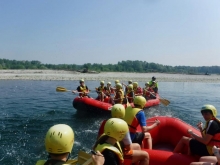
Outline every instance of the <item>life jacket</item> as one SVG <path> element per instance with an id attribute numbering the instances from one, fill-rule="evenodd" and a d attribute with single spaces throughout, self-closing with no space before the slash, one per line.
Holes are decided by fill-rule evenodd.
<path id="1" fill-rule="evenodd" d="M 116 154 L 119 159 L 120 162 L 118 163 L 123 164 L 124 162 L 123 153 L 119 143 L 118 142 L 116 143 L 117 147 L 116 147 L 112 145 L 107 143 L 100 144 L 99 143 L 95 149 L 95 151 L 99 151 L 101 153 L 106 149 L 108 149 L 112 151 Z"/>
<path id="2" fill-rule="evenodd" d="M 153 81 L 152 80 L 148 82 L 151 87 L 153 82 Z M 155 81 L 157 89 L 158 87 L 158 82 L 156 81 Z"/>
<path id="3" fill-rule="evenodd" d="M 105 90 L 105 88 L 104 90 L 105 86 L 99 86 L 97 90 L 99 92 L 104 92 Z"/>
<path id="4" fill-rule="evenodd" d="M 119 99 L 115 101 L 115 103 L 122 103 L 123 102 L 124 93 L 122 89 L 114 91 L 116 92 L 116 94 L 114 99 Z M 121 93 L 119 94 L 119 93 Z M 120 99 L 122 99 L 120 100 Z M 120 95 L 121 94 L 121 95 Z"/>
<path id="5" fill-rule="evenodd" d="M 133 102 L 133 95 L 134 97 L 133 93 L 134 95 L 133 90 L 129 90 L 126 92 L 126 96 L 128 99 L 129 103 Z"/>
<path id="6" fill-rule="evenodd" d="M 138 88 L 133 88 L 134 92 L 134 94 L 141 94 L 142 96 L 142 92 L 143 92 L 141 87 L 136 87 Z"/>
<path id="7" fill-rule="evenodd" d="M 80 87 L 80 91 L 77 92 L 87 92 L 87 90 L 86 85 L 82 86 L 80 84 L 79 89 Z M 87 95 L 83 93 L 79 93 L 79 96 L 85 96 Z"/>
<path id="8" fill-rule="evenodd" d="M 133 108 L 130 106 L 126 108 L 125 113 L 126 111 L 124 119 L 127 123 L 129 127 L 129 131 L 132 133 L 135 133 L 139 124 L 139 122 L 137 118 L 136 119 L 136 114 L 142 110 L 143 109 L 137 108 Z"/>
<path id="9" fill-rule="evenodd" d="M 152 92 L 153 94 L 154 90 L 152 88 L 148 87 L 146 89 L 146 87 L 143 89 L 144 91 L 143 95 L 148 98 L 150 98 Z"/>
<path id="10" fill-rule="evenodd" d="M 48 161 L 44 160 L 38 160 L 36 164 L 37 165 L 72 165 L 70 163 L 57 160 L 46 160 Z"/>
<path id="11" fill-rule="evenodd" d="M 207 149 L 210 155 L 213 155 L 212 148 L 214 145 L 219 146 L 220 146 L 220 132 L 218 133 L 216 133 L 212 138 L 210 141 L 206 146 Z M 205 127 L 202 132 L 203 135 L 206 135 L 210 126 L 212 122 L 216 121 L 217 123 L 216 119 L 217 120 L 219 119 L 214 118 L 211 120 L 207 121 Z M 219 124 L 220 126 L 220 123 Z"/>

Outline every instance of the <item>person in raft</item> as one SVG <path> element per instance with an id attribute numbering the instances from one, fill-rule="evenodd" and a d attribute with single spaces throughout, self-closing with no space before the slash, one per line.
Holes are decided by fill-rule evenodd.
<path id="1" fill-rule="evenodd" d="M 124 96 L 124 92 L 123 92 L 121 83 L 117 83 L 116 86 L 115 95 L 114 99 L 114 103 L 117 104 L 117 103 L 122 104 L 123 102 Z"/>
<path id="2" fill-rule="evenodd" d="M 134 97 L 133 85 L 131 84 L 129 84 L 126 89 L 127 89 L 127 91 L 125 95 L 125 98 L 127 98 L 129 103 L 133 103 Z"/>
<path id="3" fill-rule="evenodd" d="M 46 150 L 49 154 L 49 159 L 47 160 L 41 160 L 37 161 L 36 165 L 66 165 L 73 147 L 74 141 L 74 133 L 71 127 L 65 124 L 58 124 L 53 126 L 47 131 L 45 139 L 45 146 Z M 101 156 L 103 156 L 99 151 L 96 156 L 95 154 L 93 157 L 93 158 L 95 165 L 102 165 L 104 161 L 104 157 Z"/>
<path id="4" fill-rule="evenodd" d="M 123 83 L 121 84 L 125 86 L 125 94 L 126 94 L 128 90 L 128 86 L 131 85 L 132 85 L 132 80 L 129 80 L 128 83 L 128 85 L 127 85 Z"/>
<path id="5" fill-rule="evenodd" d="M 133 84 L 133 88 L 134 94 L 136 96 L 142 96 L 143 94 L 142 88 L 139 86 L 138 87 L 138 82 L 133 82 L 132 86 Z"/>
<path id="6" fill-rule="evenodd" d="M 157 77 L 153 76 L 151 81 L 149 81 L 149 86 L 153 89 L 155 93 L 158 93 L 158 81 L 157 83 L 156 78 Z"/>
<path id="7" fill-rule="evenodd" d="M 140 162 L 139 163 L 139 165 L 148 165 L 149 163 L 149 156 L 147 152 L 146 151 L 142 151 L 139 144 L 135 143 L 132 143 L 129 132 L 127 132 L 127 133 L 120 143 L 120 145 L 122 149 L 123 153 L 123 157 L 129 159 L 131 159 L 132 163 Z M 113 118 L 118 118 L 123 119 L 125 115 L 125 109 L 123 105 L 121 104 L 116 104 L 112 107 L 111 112 L 112 119 Z M 99 139 L 104 132 L 104 127 L 107 120 L 104 120 L 101 124 L 101 126 L 100 126 L 97 139 Z"/>
<path id="8" fill-rule="evenodd" d="M 125 136 L 128 131 L 128 127 L 127 123 L 123 120 L 118 118 L 110 118 L 110 119 L 106 121 L 104 128 L 104 133 L 96 142 L 93 148 L 96 151 L 100 151 L 100 152 L 104 157 L 105 158 L 104 165 L 123 165 L 124 161 L 123 154 L 123 152 L 120 146 L 119 141 L 121 141 Z"/>
<path id="9" fill-rule="evenodd" d="M 215 156 L 204 156 L 199 159 L 199 162 L 193 162 L 189 165 L 220 165 L 220 148 L 218 148 L 215 146 L 213 146 L 212 151 L 213 152 Z"/>
<path id="10" fill-rule="evenodd" d="M 188 154 L 193 154 L 201 156 L 208 156 L 213 155 L 212 148 L 215 145 L 220 146 L 220 121 L 216 118 L 217 114 L 217 112 L 216 108 L 212 105 L 204 105 L 201 109 L 201 113 L 206 122 L 204 129 L 203 129 L 201 121 L 197 126 L 201 133 L 201 136 L 200 136 L 196 134 L 191 130 L 189 128 L 188 133 L 190 134 L 191 138 L 183 136 L 177 145 L 174 150 L 175 153 L 179 153 L 181 152 L 183 147 L 186 146 L 187 146 L 188 150 Z"/>
<path id="11" fill-rule="evenodd" d="M 104 100 L 106 96 L 105 94 L 107 90 L 107 87 L 103 85 L 105 84 L 104 81 L 100 81 L 100 86 L 97 88 L 95 88 L 97 93 L 98 93 L 98 97 L 95 99 L 103 102 L 104 102 Z"/>
<path id="12" fill-rule="evenodd" d="M 77 92 L 80 92 L 79 93 L 79 97 L 89 97 L 89 98 L 91 97 L 87 94 L 89 94 L 89 90 L 87 86 L 86 87 L 84 79 L 82 79 L 78 82 L 81 84 L 77 87 Z M 72 93 L 76 93 L 76 91 L 73 90 Z"/>
<path id="13" fill-rule="evenodd" d="M 147 126 L 146 122 L 146 118 L 143 109 L 146 103 L 146 99 L 142 96 L 136 96 L 134 99 L 134 107 L 132 107 L 130 106 L 126 108 L 125 118 L 124 119 L 127 123 L 129 127 L 130 134 L 132 142 L 135 143 L 139 143 L 141 147 L 143 139 L 146 139 L 146 144 L 145 148 L 152 149 L 152 140 L 151 135 L 148 131 L 155 128 L 156 127 L 160 124 L 160 122 L 157 118 L 155 121 L 155 123 L 150 126 Z M 142 131 L 143 132 L 137 132 L 137 128 L 140 124 Z"/>
<path id="14" fill-rule="evenodd" d="M 148 82 L 146 83 L 145 84 L 145 88 L 143 88 L 143 96 L 144 96 L 146 100 L 155 99 L 156 99 L 156 95 L 153 89 L 149 86 L 149 82 Z"/>

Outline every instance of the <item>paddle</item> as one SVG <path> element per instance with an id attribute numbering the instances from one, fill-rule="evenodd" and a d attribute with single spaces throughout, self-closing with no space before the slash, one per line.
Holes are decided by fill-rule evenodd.
<path id="1" fill-rule="evenodd" d="M 166 106 L 170 104 L 170 101 L 160 96 L 160 98 L 159 99 L 162 104 Z M 147 90 L 146 91 L 150 92 L 150 94 L 154 96 L 155 97 L 156 97 L 153 93 Z"/>
<path id="2" fill-rule="evenodd" d="M 159 98 L 160 102 L 166 106 L 170 104 L 170 101 L 164 98 L 163 99 L 160 95 L 161 98 Z"/>
<path id="3" fill-rule="evenodd" d="M 72 90 L 67 90 L 66 88 L 58 86 L 56 89 L 57 92 L 68 92 Z M 74 93 L 82 93 L 84 92 L 80 92 L 74 91 Z"/>

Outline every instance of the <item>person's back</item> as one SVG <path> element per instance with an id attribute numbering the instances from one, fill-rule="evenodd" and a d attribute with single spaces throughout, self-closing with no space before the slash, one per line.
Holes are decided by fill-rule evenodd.
<path id="1" fill-rule="evenodd" d="M 127 132 L 128 132 L 128 128 L 127 124 L 124 120 L 116 118 L 112 118 L 108 120 L 107 120 L 104 127 L 104 134 L 100 137 L 99 138 L 94 146 L 95 151 L 100 151 L 104 156 L 105 160 L 104 165 L 122 165 L 124 161 L 123 154 L 122 150 L 118 142 L 122 140 Z"/>
<path id="2" fill-rule="evenodd" d="M 147 140 L 147 144 L 146 148 L 152 149 L 152 141 L 150 133 L 148 131 L 156 127 L 161 122 L 158 120 L 156 120 L 155 123 L 150 126 L 147 126 L 146 122 L 146 118 L 143 109 L 146 103 L 146 99 L 142 96 L 136 96 L 134 99 L 134 107 L 132 107 L 130 106 L 126 108 L 125 118 L 124 119 L 127 123 L 129 127 L 130 135 L 133 143 L 138 143 L 141 147 L 143 139 L 145 139 Z M 140 124 L 142 131 L 143 132 L 139 132 L 138 133 L 137 128 Z"/>

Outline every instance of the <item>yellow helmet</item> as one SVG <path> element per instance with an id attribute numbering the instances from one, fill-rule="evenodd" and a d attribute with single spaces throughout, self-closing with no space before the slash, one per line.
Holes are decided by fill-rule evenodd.
<path id="1" fill-rule="evenodd" d="M 128 84 L 132 84 L 132 80 L 130 80 L 129 79 Z"/>
<path id="2" fill-rule="evenodd" d="M 133 87 L 137 87 L 138 86 L 138 82 L 133 82 Z"/>
<path id="3" fill-rule="evenodd" d="M 144 108 L 144 107 L 147 101 L 146 100 L 143 96 L 136 96 L 134 99 L 134 105 L 138 105 L 142 107 L 140 108 Z"/>
<path id="4" fill-rule="evenodd" d="M 84 82 L 84 79 L 80 79 L 79 83 L 80 81 L 80 83 Z"/>
<path id="5" fill-rule="evenodd" d="M 150 82 L 147 82 L 146 81 L 145 86 L 150 84 L 148 83 Z"/>
<path id="6" fill-rule="evenodd" d="M 65 124 L 59 124 L 52 126 L 48 131 L 45 138 L 45 143 L 46 151 L 49 153 L 58 154 L 67 153 L 71 153 L 74 142 L 74 133 L 71 127 Z"/>
<path id="7" fill-rule="evenodd" d="M 122 84 L 121 83 L 117 83 L 116 85 L 116 89 L 122 89 Z"/>
<path id="8" fill-rule="evenodd" d="M 111 85 L 111 82 L 108 82 L 107 85 Z"/>
<path id="9" fill-rule="evenodd" d="M 100 85 L 104 85 L 104 81 L 100 81 Z"/>
<path id="10" fill-rule="evenodd" d="M 110 118 L 106 123 L 104 127 L 104 133 L 110 137 L 111 137 L 117 140 L 117 141 L 121 141 L 124 137 L 125 135 L 128 131 L 128 127 L 127 123 L 123 120 L 118 118 Z"/>
<path id="11" fill-rule="evenodd" d="M 120 83 L 120 81 L 119 80 L 115 80 L 115 84 Z"/>
<path id="12" fill-rule="evenodd" d="M 201 107 L 201 112 L 205 110 L 210 110 L 215 118 L 217 116 L 217 112 L 216 108 L 212 105 L 206 104 L 207 105 L 203 105 L 202 109 Z"/>
<path id="13" fill-rule="evenodd" d="M 121 104 L 116 104 L 112 107 L 111 112 L 111 116 L 114 118 L 119 118 L 123 119 L 125 115 L 125 107 Z"/>
<path id="14" fill-rule="evenodd" d="M 133 86 L 134 85 L 130 84 L 128 85 L 128 89 L 133 90 Z"/>

